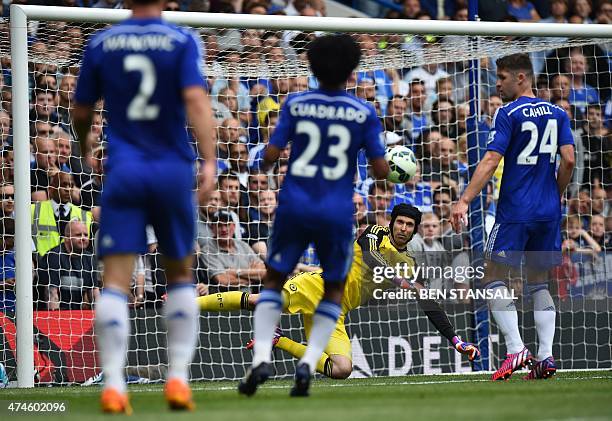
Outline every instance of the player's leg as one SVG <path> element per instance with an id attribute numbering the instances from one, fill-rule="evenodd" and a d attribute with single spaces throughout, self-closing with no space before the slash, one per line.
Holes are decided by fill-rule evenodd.
<path id="1" fill-rule="evenodd" d="M 560 224 L 557 220 L 552 222 L 532 224 L 530 238 L 526 246 L 527 256 L 527 288 L 533 302 L 534 312 L 534 319 L 538 340 L 537 362 L 533 367 L 526 379 L 540 379 L 550 377 L 556 373 L 556 366 L 552 352 L 555 332 L 556 314 L 555 304 L 549 291 L 549 268 L 558 265 L 561 259 L 560 245 L 561 241 L 560 232 Z"/>
<path id="2" fill-rule="evenodd" d="M 133 272 L 136 256 L 146 252 L 146 237 L 145 233 L 146 213 L 142 206 L 141 187 L 141 180 L 132 168 L 115 167 L 106 177 L 104 194 L 102 198 L 100 229 L 98 233 L 98 256 L 104 261 L 103 288 L 95 307 L 96 313 L 95 327 L 97 347 L 100 357 L 102 370 L 104 374 L 105 384 L 101 397 L 102 411 L 116 413 L 127 413 L 131 412 L 127 396 L 124 370 L 128 347 L 128 339 L 130 327 L 127 302 L 129 287 Z"/>
<path id="3" fill-rule="evenodd" d="M 117 413 L 132 413 L 127 396 L 127 386 L 125 378 L 125 364 L 128 348 L 128 340 L 130 328 L 128 309 L 128 301 L 129 287 L 135 263 L 136 255 L 127 254 L 105 256 L 104 261 L 104 287 L 96 304 L 95 323 L 96 340 L 100 358 L 102 371 L 104 375 L 104 389 L 101 396 L 101 407 L 104 412 Z"/>
<path id="4" fill-rule="evenodd" d="M 238 385 L 239 392 L 248 396 L 254 395 L 258 385 L 266 381 L 271 372 L 270 362 L 274 336 L 279 322 L 283 306 L 283 301 L 281 291 L 287 276 L 294 268 L 308 244 L 307 237 L 302 235 L 303 232 L 291 216 L 279 212 L 276 216 L 269 244 L 268 256 L 266 264 L 267 272 L 263 280 L 264 286 L 259 295 L 254 312 L 253 322 L 254 332 L 254 352 L 252 365 L 245 377 Z"/>
<path id="5" fill-rule="evenodd" d="M 189 384 L 189 367 L 194 355 L 199 332 L 199 310 L 196 300 L 197 296 L 192 272 L 195 240 L 195 205 L 192 191 L 193 181 L 193 170 L 191 165 L 177 165 L 173 163 L 153 163 L 148 170 L 153 174 L 166 174 L 155 178 L 154 186 L 149 186 L 154 196 L 152 201 L 155 205 L 149 208 L 149 218 L 157 237 L 167 280 L 167 298 L 163 308 L 167 329 L 168 374 L 165 389 L 166 400 L 172 409 L 194 409 Z"/>
<path id="6" fill-rule="evenodd" d="M 343 316 L 339 320 L 326 348 L 317 362 L 316 371 L 328 377 L 336 379 L 345 379 L 352 373 L 351 345 L 345 330 Z M 307 346 L 282 335 L 274 347 L 283 350 L 298 359 L 302 358 L 306 350 Z M 312 325 L 312 314 L 303 314 L 306 337 L 309 337 Z"/>
<path id="7" fill-rule="evenodd" d="M 486 247 L 485 254 L 487 261 L 484 280 L 485 287 L 490 293 L 493 298 L 488 300 L 488 305 L 492 315 L 499 329 L 503 336 L 507 351 L 506 358 L 500 367 L 492 376 L 492 380 L 504 380 L 509 378 L 513 372 L 531 363 L 532 358 L 531 354 L 523 344 L 518 325 L 518 315 L 512 296 L 505 283 L 510 267 L 520 265 L 526 237 L 526 233 L 522 224 L 495 224 Z"/>
<path id="8" fill-rule="evenodd" d="M 247 292 L 237 291 L 226 292 L 213 294 L 198 297 L 196 300 L 201 311 L 212 312 L 223 312 L 243 310 L 247 310 L 252 311 L 255 307 L 259 294 L 251 294 Z"/>
<path id="9" fill-rule="evenodd" d="M 353 246 L 352 241 L 352 229 L 349 225 L 345 231 L 341 227 L 335 226 L 336 230 L 326 230 L 324 235 L 319 236 L 315 241 L 315 246 L 320 258 L 323 269 L 323 277 L 325 281 L 325 292 L 314 313 L 312 329 L 305 354 L 300 360 L 296 368 L 295 383 L 290 396 L 308 396 L 309 392 L 310 379 L 322 354 L 328 343 L 331 335 L 341 314 L 341 305 L 344 289 L 345 281 L 352 259 Z"/>

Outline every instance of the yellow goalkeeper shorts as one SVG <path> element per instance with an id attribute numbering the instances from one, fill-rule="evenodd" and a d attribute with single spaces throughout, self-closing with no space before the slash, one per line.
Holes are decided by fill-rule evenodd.
<path id="1" fill-rule="evenodd" d="M 317 306 L 323 295 L 324 282 L 320 272 L 308 272 L 301 273 L 288 280 L 285 284 L 283 290 L 286 311 L 291 314 L 302 314 L 304 323 L 306 338 L 309 338 L 312 325 L 312 318 Z M 345 314 L 345 305 L 343 305 L 341 314 L 338 320 L 325 351 L 329 355 L 343 355 L 352 361 L 352 354 L 351 343 L 346 331 L 344 324 Z"/>

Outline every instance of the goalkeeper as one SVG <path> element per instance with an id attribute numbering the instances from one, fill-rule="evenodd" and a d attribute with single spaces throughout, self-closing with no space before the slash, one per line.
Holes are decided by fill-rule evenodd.
<path id="1" fill-rule="evenodd" d="M 318 362 L 316 370 L 329 377 L 339 379 L 346 379 L 352 373 L 352 358 L 351 343 L 345 328 L 344 321 L 346 313 L 365 303 L 371 298 L 375 289 L 388 289 L 396 287 L 409 288 L 424 288 L 417 282 L 411 284 L 402 278 L 385 279 L 382 283 L 374 283 L 373 278 L 375 268 L 407 264 L 410 268 L 414 267 L 414 261 L 405 248 L 418 228 L 421 218 L 421 212 L 415 207 L 405 204 L 399 204 L 393 208 L 389 227 L 369 225 L 354 244 L 354 257 L 347 279 L 342 302 L 342 311 L 328 344 Z M 302 314 L 306 336 L 309 337 L 314 312 L 323 294 L 323 282 L 322 271 L 300 273 L 289 279 L 283 287 L 283 311 L 290 314 Z M 418 299 L 419 304 L 436 329 L 450 341 L 458 352 L 465 354 L 472 360 L 479 355 L 478 349 L 472 344 L 464 342 L 456 334 L 444 311 L 436 301 Z M 254 310 L 258 295 L 237 291 L 220 293 L 197 298 L 200 309 L 206 311 Z M 274 346 L 287 352 L 297 358 L 301 358 L 307 346 L 283 336 L 278 329 L 274 341 Z"/>

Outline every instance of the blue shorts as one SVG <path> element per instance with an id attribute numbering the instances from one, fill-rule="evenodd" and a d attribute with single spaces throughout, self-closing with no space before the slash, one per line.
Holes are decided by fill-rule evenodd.
<path id="1" fill-rule="evenodd" d="M 323 277 L 326 282 L 341 282 L 345 280 L 351 265 L 353 256 L 353 236 L 352 221 L 328 221 L 320 219 L 316 222 L 308 223 L 292 213 L 277 212 L 268 245 L 267 265 L 285 275 L 292 272 L 310 243 L 313 242 L 323 270 Z"/>
<path id="2" fill-rule="evenodd" d="M 154 161 L 145 163 L 128 163 L 115 166 L 106 174 L 104 181 L 104 190 L 102 196 L 100 230 L 98 237 L 98 252 L 100 256 L 119 254 L 144 254 L 147 250 L 145 227 L 149 224 L 153 226 L 161 253 L 170 258 L 181 259 L 193 253 L 196 231 L 194 193 L 195 180 L 193 163 L 179 162 Z"/>
<path id="3" fill-rule="evenodd" d="M 495 223 L 488 240 L 485 250 L 485 258 L 497 262 L 511 266 L 518 267 L 523 261 L 529 267 L 541 270 L 547 270 L 561 263 L 561 242 L 560 221 L 545 221 L 541 222 L 517 223 Z"/>

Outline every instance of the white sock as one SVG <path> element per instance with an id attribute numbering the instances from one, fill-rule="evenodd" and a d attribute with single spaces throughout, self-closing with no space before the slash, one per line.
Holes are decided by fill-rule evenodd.
<path id="1" fill-rule="evenodd" d="M 95 335 L 103 372 L 105 388 L 112 387 L 123 393 L 127 390 L 124 372 L 128 346 L 128 337 L 130 328 L 128 315 L 127 296 L 123 293 L 115 289 L 105 288 L 101 294 L 95 306 Z"/>
<path id="2" fill-rule="evenodd" d="M 508 354 L 512 354 L 520 352 L 524 347 L 518 327 L 518 316 L 514 302 L 510 297 L 510 293 L 504 283 L 500 281 L 495 281 L 487 285 L 487 289 L 493 291 L 493 294 L 499 295 L 503 294 L 503 298 L 494 298 L 488 300 L 489 308 L 498 327 L 504 338 Z"/>
<path id="3" fill-rule="evenodd" d="M 318 362 L 329 341 L 331 335 L 336 325 L 341 309 L 337 303 L 326 300 L 321 300 L 314 314 L 312 327 L 310 335 L 308 339 L 308 346 L 304 354 L 299 363 L 306 363 L 309 367 L 312 375 L 314 373 Z"/>
<path id="4" fill-rule="evenodd" d="M 537 358 L 540 361 L 552 356 L 552 348 L 554 340 L 556 315 L 555 306 L 547 285 L 541 284 L 530 287 L 530 291 L 532 296 L 534 308 L 534 318 L 539 344 Z"/>
<path id="5" fill-rule="evenodd" d="M 282 309 L 282 297 L 279 291 L 271 289 L 263 289 L 259 295 L 255 309 L 253 322 L 254 328 L 254 343 L 253 368 L 264 362 L 271 362 L 272 342 L 276 328 L 280 320 Z"/>
<path id="6" fill-rule="evenodd" d="M 173 378 L 178 378 L 186 382 L 189 380 L 189 366 L 192 361 L 198 339 L 199 329 L 199 308 L 196 301 L 197 296 L 195 286 L 191 283 L 182 283 L 173 285 L 168 288 L 167 298 L 164 309 L 167 328 L 168 375 L 168 379 Z"/>

